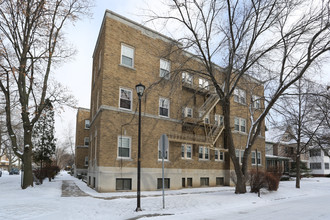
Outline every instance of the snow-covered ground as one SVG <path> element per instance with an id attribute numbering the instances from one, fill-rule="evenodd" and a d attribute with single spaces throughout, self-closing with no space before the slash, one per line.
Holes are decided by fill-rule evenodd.
<path id="1" fill-rule="evenodd" d="M 0 219 L 6 220 L 45 219 L 77 219 L 81 220 L 88 219 L 181 219 L 279 219 L 330 219 L 330 178 L 302 178 L 301 189 L 295 189 L 295 181 L 281 182 L 278 192 L 262 192 L 260 199 L 256 194 L 248 193 L 241 195 L 235 195 L 233 187 L 214 187 L 166 191 L 165 201 L 166 205 L 165 209 L 162 208 L 162 202 L 161 191 L 151 192 L 142 192 L 141 205 L 143 212 L 135 212 L 136 204 L 135 192 L 115 193 L 98 193 L 88 187 L 80 180 L 73 178 L 65 172 L 60 173 L 53 182 L 44 181 L 44 185 L 40 185 L 24 190 L 20 190 L 20 175 L 10 175 L 5 171 L 0 179 Z M 79 188 L 91 196 L 79 197 L 62 197 L 62 180 L 74 181 Z"/>

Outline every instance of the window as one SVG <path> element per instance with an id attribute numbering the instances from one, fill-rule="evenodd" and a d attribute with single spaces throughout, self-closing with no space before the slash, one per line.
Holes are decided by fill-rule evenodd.
<path id="1" fill-rule="evenodd" d="M 182 178 L 182 187 L 185 187 L 186 186 L 185 182 L 185 178 Z"/>
<path id="2" fill-rule="evenodd" d="M 329 163 L 324 163 L 326 171 L 327 170 L 329 170 Z"/>
<path id="3" fill-rule="evenodd" d="M 240 119 L 240 131 L 242 132 L 246 132 L 246 120 L 244 119 Z"/>
<path id="4" fill-rule="evenodd" d="M 234 91 L 234 101 L 238 103 L 245 104 L 246 104 L 246 92 L 244 90 L 237 88 Z"/>
<path id="5" fill-rule="evenodd" d="M 90 143 L 89 138 L 89 137 L 84 137 L 84 146 L 89 146 L 89 141 Z"/>
<path id="6" fill-rule="evenodd" d="M 193 83 L 193 79 L 192 75 L 186 72 L 183 72 L 182 75 L 182 82 L 185 83 L 192 85 Z"/>
<path id="7" fill-rule="evenodd" d="M 182 151 L 181 155 L 183 159 L 192 159 L 192 147 L 191 145 L 187 145 L 183 144 L 181 147 L 181 153 Z"/>
<path id="8" fill-rule="evenodd" d="M 160 77 L 167 79 L 171 78 L 170 77 L 170 61 L 164 60 L 165 59 L 160 59 Z"/>
<path id="9" fill-rule="evenodd" d="M 321 149 L 311 149 L 310 152 L 310 157 L 322 156 L 321 155 Z"/>
<path id="10" fill-rule="evenodd" d="M 185 107 L 183 110 L 183 117 L 188 117 L 192 118 L 193 114 L 193 112 L 192 108 L 188 107 Z"/>
<path id="11" fill-rule="evenodd" d="M 121 64 L 125 66 L 133 68 L 134 66 L 134 48 L 127 46 L 122 44 L 121 47 Z"/>
<path id="12" fill-rule="evenodd" d="M 240 151 L 241 150 L 235 149 L 236 160 L 237 158 L 238 162 L 240 158 L 239 159 Z"/>
<path id="13" fill-rule="evenodd" d="M 252 151 L 251 154 L 251 161 L 252 165 L 255 165 L 256 163 L 256 155 L 254 151 Z"/>
<path id="14" fill-rule="evenodd" d="M 90 120 L 85 120 L 85 129 L 89 129 L 90 127 Z"/>
<path id="15" fill-rule="evenodd" d="M 131 110 L 132 108 L 132 91 L 127 89 L 121 88 L 120 89 L 120 101 L 119 105 L 120 109 L 122 109 Z"/>
<path id="16" fill-rule="evenodd" d="M 207 114 L 204 119 L 204 123 L 207 124 L 209 124 L 209 120 L 210 122 L 209 118 L 209 114 Z"/>
<path id="17" fill-rule="evenodd" d="M 200 185 L 203 186 L 209 186 L 209 178 L 207 177 L 201 177 L 200 180 Z"/>
<path id="18" fill-rule="evenodd" d="M 116 190 L 131 190 L 132 188 L 132 183 L 131 185 L 132 180 L 131 179 L 123 178 L 116 178 Z"/>
<path id="19" fill-rule="evenodd" d="M 224 119 L 222 115 L 215 114 L 215 120 L 214 118 L 215 125 L 222 126 L 223 126 L 224 122 Z"/>
<path id="20" fill-rule="evenodd" d="M 209 114 L 208 114 L 204 116 L 204 123 L 209 124 L 209 120 L 210 122 L 209 118 Z M 199 114 L 199 118 L 203 118 L 202 117 L 204 113 L 204 111 L 200 111 Z"/>
<path id="21" fill-rule="evenodd" d="M 256 160 L 259 166 L 260 164 L 261 166 L 261 152 L 258 151 L 257 154 L 257 159 L 256 157 L 256 153 L 257 152 L 253 151 L 251 153 L 251 161 L 252 165 L 256 165 Z"/>
<path id="22" fill-rule="evenodd" d="M 242 150 L 236 149 L 235 152 L 236 157 L 241 165 L 241 162 L 242 164 L 244 154 L 244 150 Z"/>
<path id="23" fill-rule="evenodd" d="M 310 169 L 315 169 L 313 170 L 320 169 L 321 169 L 321 163 L 310 163 Z"/>
<path id="24" fill-rule="evenodd" d="M 164 178 L 164 188 L 166 189 L 170 189 L 170 178 Z M 162 178 L 157 178 L 157 189 L 162 189 L 163 184 L 162 183 Z"/>
<path id="25" fill-rule="evenodd" d="M 216 177 L 216 185 L 219 186 L 223 186 L 224 184 L 224 177 Z"/>
<path id="26" fill-rule="evenodd" d="M 224 159 L 224 152 L 223 152 L 219 150 L 215 150 L 215 160 L 218 161 L 223 161 Z"/>
<path id="27" fill-rule="evenodd" d="M 261 152 L 257 152 L 257 161 L 258 165 L 261 165 Z"/>
<path id="28" fill-rule="evenodd" d="M 169 117 L 169 99 L 163 98 L 159 98 L 159 115 L 162 116 Z"/>
<path id="29" fill-rule="evenodd" d="M 243 162 L 244 150 L 240 150 L 240 163 L 242 163 Z"/>
<path id="30" fill-rule="evenodd" d="M 209 158 L 209 149 L 207 147 L 201 146 L 199 148 L 199 159 L 206 160 L 210 159 Z"/>
<path id="31" fill-rule="evenodd" d="M 239 131 L 240 129 L 240 119 L 239 118 L 235 118 L 234 121 L 234 125 L 235 123 L 234 129 L 235 131 Z"/>
<path id="32" fill-rule="evenodd" d="M 187 187 L 192 187 L 192 178 L 187 178 Z"/>
<path id="33" fill-rule="evenodd" d="M 130 156 L 131 144 L 131 138 L 129 137 L 122 136 L 118 136 L 118 157 L 121 158 L 128 158 L 132 157 Z"/>
<path id="34" fill-rule="evenodd" d="M 246 120 L 242 118 L 235 117 L 234 120 L 235 127 L 234 128 L 235 131 L 246 132 Z"/>
<path id="35" fill-rule="evenodd" d="M 253 101 L 253 108 L 258 109 L 260 109 L 261 105 L 260 104 L 260 97 L 258 96 L 253 95 L 252 97 Z"/>
<path id="36" fill-rule="evenodd" d="M 88 156 L 85 156 L 84 165 L 84 166 L 88 166 Z"/>
<path id="37" fill-rule="evenodd" d="M 160 142 L 158 142 L 158 159 L 161 160 L 162 160 L 162 151 Z M 165 151 L 164 160 L 168 160 L 168 149 Z"/>
<path id="38" fill-rule="evenodd" d="M 205 79 L 203 78 L 199 78 L 199 87 L 203 89 L 209 90 L 209 82 Z"/>

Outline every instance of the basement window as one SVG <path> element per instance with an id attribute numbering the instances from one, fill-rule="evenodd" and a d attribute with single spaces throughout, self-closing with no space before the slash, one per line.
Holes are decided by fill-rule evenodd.
<path id="1" fill-rule="evenodd" d="M 132 179 L 124 178 L 117 178 L 116 181 L 116 190 L 131 190 L 132 188 Z"/>

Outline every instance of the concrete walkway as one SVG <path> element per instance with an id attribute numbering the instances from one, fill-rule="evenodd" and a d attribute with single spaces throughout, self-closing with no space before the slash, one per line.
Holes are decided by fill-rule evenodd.
<path id="1" fill-rule="evenodd" d="M 81 190 L 74 182 L 75 181 L 69 180 L 63 180 L 62 183 L 62 192 L 61 197 L 79 197 L 90 196 Z"/>

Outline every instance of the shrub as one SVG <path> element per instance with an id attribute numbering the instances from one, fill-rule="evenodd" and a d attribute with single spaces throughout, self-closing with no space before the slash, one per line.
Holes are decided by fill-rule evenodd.
<path id="1" fill-rule="evenodd" d="M 278 187 L 279 187 L 280 177 L 277 175 L 273 173 L 267 172 L 265 174 L 265 180 L 267 184 L 269 192 L 270 191 L 277 191 Z"/>
<path id="2" fill-rule="evenodd" d="M 260 171 L 253 170 L 251 171 L 250 172 L 250 184 L 251 190 L 249 191 L 256 193 L 260 191 L 260 189 L 265 188 L 270 191 L 277 191 L 277 190 L 279 186 L 280 177 L 279 173 L 276 173 Z"/>
<path id="3" fill-rule="evenodd" d="M 40 181 L 41 185 L 42 183 L 42 182 L 47 176 L 49 180 L 50 181 L 55 178 L 55 175 L 57 175 L 59 171 L 59 167 L 57 166 L 45 166 L 47 167 L 43 167 L 40 171 L 40 168 L 35 169 L 33 172 L 36 179 Z"/>
<path id="4" fill-rule="evenodd" d="M 260 191 L 261 188 L 266 188 L 265 173 L 261 171 L 252 170 L 251 172 L 250 170 L 250 182 L 251 192 L 252 192 L 256 193 Z"/>

